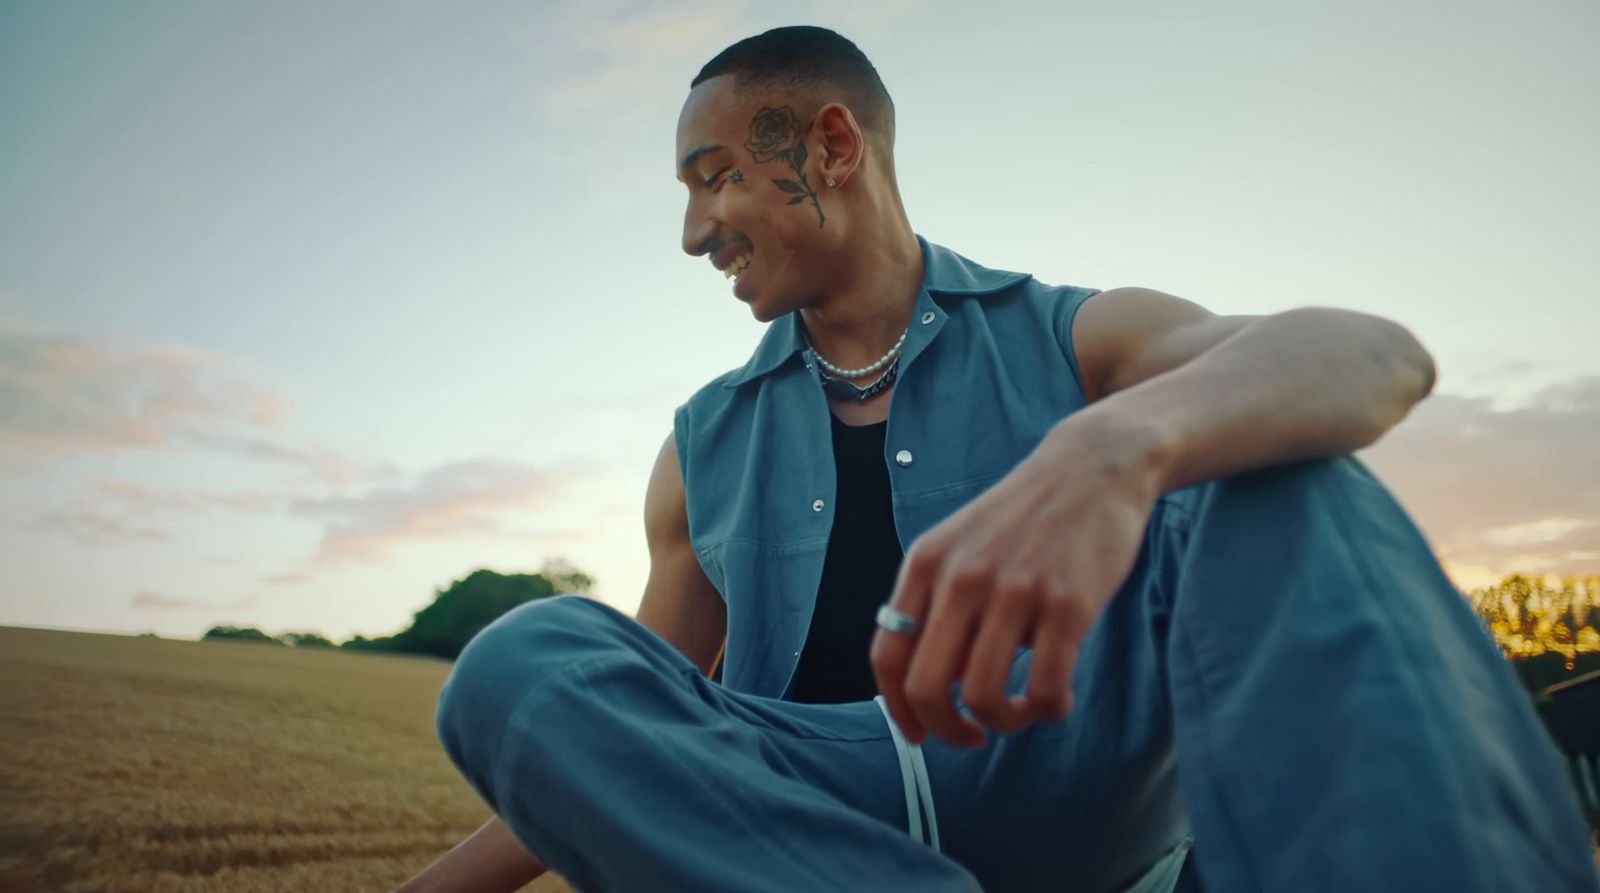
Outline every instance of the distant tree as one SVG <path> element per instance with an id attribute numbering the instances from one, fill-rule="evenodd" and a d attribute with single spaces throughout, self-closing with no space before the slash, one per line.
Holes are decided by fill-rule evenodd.
<path id="1" fill-rule="evenodd" d="M 266 634 L 257 628 L 226 625 L 216 625 L 207 630 L 202 636 L 202 640 L 225 640 L 251 642 L 275 645 L 283 645 L 279 640 Z"/>
<path id="2" fill-rule="evenodd" d="M 312 632 L 285 632 L 278 636 L 279 641 L 290 647 L 331 648 L 337 647 L 335 643 L 318 633 Z"/>
<path id="3" fill-rule="evenodd" d="M 415 613 L 410 627 L 392 636 L 372 638 L 355 635 L 337 647 L 357 651 L 396 651 L 454 659 L 471 638 L 501 615 L 522 604 L 562 592 L 580 594 L 589 592 L 594 582 L 593 578 L 563 561 L 557 560 L 546 564 L 544 572 L 533 574 L 502 574 L 484 569 L 477 570 L 446 588 L 437 590 L 431 603 Z"/>
<path id="4" fill-rule="evenodd" d="M 1536 693 L 1553 684 L 1600 668 L 1600 576 L 1561 578 L 1553 583 L 1543 576 L 1514 574 L 1494 585 L 1473 590 L 1466 596 L 1529 691 Z"/>
<path id="5" fill-rule="evenodd" d="M 554 558 L 546 561 L 539 573 L 551 583 L 557 592 L 575 594 L 589 594 L 595 582 L 594 578 L 578 569 L 563 558 Z"/>
<path id="6" fill-rule="evenodd" d="M 1506 577 L 1498 584 L 1473 590 L 1468 595 L 1469 602 L 1484 621 L 1507 657 L 1520 660 L 1553 651 L 1561 655 L 1571 670 L 1579 653 L 1600 652 L 1600 575 L 1583 578 L 1565 577 L 1553 584 L 1542 576 L 1517 574 Z"/>
<path id="7" fill-rule="evenodd" d="M 390 636 L 374 638 L 370 638 L 360 635 L 356 635 L 337 646 L 342 649 L 361 651 L 393 651 L 400 650 L 396 644 L 397 636 Z"/>
<path id="8" fill-rule="evenodd" d="M 454 659 L 473 636 L 498 617 L 521 604 L 555 594 L 556 589 L 550 580 L 539 574 L 501 574 L 487 570 L 478 570 L 438 592 L 433 602 L 416 613 L 411 627 L 394 637 L 399 650 Z"/>

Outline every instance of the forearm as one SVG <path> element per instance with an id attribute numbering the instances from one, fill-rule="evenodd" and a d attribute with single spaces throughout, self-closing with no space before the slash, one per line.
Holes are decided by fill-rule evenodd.
<path id="1" fill-rule="evenodd" d="M 518 843 L 501 820 L 496 816 L 398 889 L 395 893 L 508 893 L 519 889 L 544 873 L 546 869 Z"/>
<path id="2" fill-rule="evenodd" d="M 1400 420 L 1432 388 L 1435 367 L 1426 350 L 1402 326 L 1373 316 L 1323 308 L 1306 308 L 1263 317 L 1182 366 L 1109 396 L 1065 420 L 1058 428 L 1095 426 L 1116 433 L 1135 461 L 1149 465 L 1163 491 L 1287 461 L 1348 453 L 1369 445 Z"/>

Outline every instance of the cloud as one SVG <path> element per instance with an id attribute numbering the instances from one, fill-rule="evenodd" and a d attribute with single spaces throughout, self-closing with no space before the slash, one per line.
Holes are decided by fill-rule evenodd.
<path id="1" fill-rule="evenodd" d="M 287 411 L 282 398 L 231 373 L 219 358 L 191 349 L 164 347 L 129 348 L 98 344 L 78 337 L 0 329 L 0 446 L 43 457 L 82 451 L 99 453 L 168 443 L 174 430 L 183 425 L 243 425 L 266 428 L 280 423 Z"/>
<path id="2" fill-rule="evenodd" d="M 166 531 L 146 525 L 139 525 L 87 507 L 74 506 L 65 511 L 44 513 L 30 525 L 34 529 L 65 534 L 83 545 L 95 546 L 147 542 L 164 542 L 171 538 Z"/>
<path id="3" fill-rule="evenodd" d="M 1586 376 L 1546 387 L 1521 406 L 1499 409 L 1490 399 L 1440 394 L 1425 401 L 1363 457 L 1397 494 L 1448 564 L 1495 575 L 1519 572 L 1600 574 L 1600 376 Z"/>
<path id="4" fill-rule="evenodd" d="M 258 600 L 253 595 L 245 596 L 230 602 L 217 602 L 170 596 L 146 590 L 134 595 L 131 600 L 131 606 L 136 609 L 147 610 L 232 610 L 250 607 Z"/>
<path id="5" fill-rule="evenodd" d="M 189 445 L 232 454 L 248 460 L 281 463 L 305 470 L 335 486 L 394 476 L 391 468 L 366 465 L 327 449 L 287 446 L 262 434 L 280 429 L 289 411 L 284 397 L 251 381 L 225 358 L 192 348 L 108 344 L 74 336 L 31 331 L 12 323 L 0 327 L 0 457 L 7 468 L 25 468 L 73 455 Z"/>
<path id="6" fill-rule="evenodd" d="M 92 483 L 94 491 L 101 497 L 128 510 L 141 514 L 153 514 L 159 512 L 195 513 L 218 509 L 257 513 L 270 512 L 282 499 L 266 493 L 214 493 L 171 491 L 156 491 L 131 481 L 112 479 L 102 479 Z"/>
<path id="7" fill-rule="evenodd" d="M 262 584 L 282 586 L 295 585 L 309 581 L 312 577 L 311 573 L 301 572 L 286 572 L 276 574 L 266 575 L 258 578 Z"/>
<path id="8" fill-rule="evenodd" d="M 337 486 L 344 486 L 367 480 L 385 480 L 398 476 L 398 471 L 391 465 L 377 465 L 367 464 L 327 449 L 292 447 L 264 439 L 221 432 L 190 429 L 182 432 L 183 438 L 194 444 L 237 455 L 247 459 L 287 464 L 310 472 L 319 479 Z"/>
<path id="9" fill-rule="evenodd" d="M 517 461 L 485 459 L 448 464 L 423 474 L 411 487 L 378 489 L 361 496 L 293 500 L 291 514 L 326 521 L 327 526 L 314 564 L 380 559 L 393 545 L 404 542 L 434 542 L 516 535 L 504 522 L 511 513 L 550 508 L 571 483 L 590 472 L 579 470 L 548 470 Z"/>

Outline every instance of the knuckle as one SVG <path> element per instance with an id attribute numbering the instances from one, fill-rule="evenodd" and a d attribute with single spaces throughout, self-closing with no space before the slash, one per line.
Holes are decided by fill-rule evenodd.
<path id="1" fill-rule="evenodd" d="M 989 566 L 978 562 L 966 561 L 949 568 L 944 582 L 952 594 L 966 597 L 991 589 L 994 576 Z"/>
<path id="2" fill-rule="evenodd" d="M 1070 629 L 1077 631 L 1086 628 L 1091 617 L 1091 612 L 1085 600 L 1076 596 L 1074 592 L 1069 590 L 1052 593 L 1044 599 L 1042 610 L 1058 623 Z"/>
<path id="3" fill-rule="evenodd" d="M 1033 577 L 1012 574 L 1001 578 L 997 581 L 992 597 L 997 604 L 1007 607 L 1021 607 L 1029 605 L 1037 599 L 1040 589 Z"/>
<path id="4" fill-rule="evenodd" d="M 937 571 L 943 559 L 943 551 L 925 536 L 915 540 L 904 559 L 908 572 L 915 576 L 926 576 L 931 575 Z"/>

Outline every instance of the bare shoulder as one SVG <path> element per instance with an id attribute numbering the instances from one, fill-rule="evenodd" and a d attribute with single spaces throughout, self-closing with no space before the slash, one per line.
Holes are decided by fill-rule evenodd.
<path id="1" fill-rule="evenodd" d="M 669 433 L 657 454 L 647 487 L 645 498 L 645 517 L 647 537 L 653 550 L 658 541 L 679 537 L 688 542 L 688 525 L 685 487 L 673 433 Z"/>

